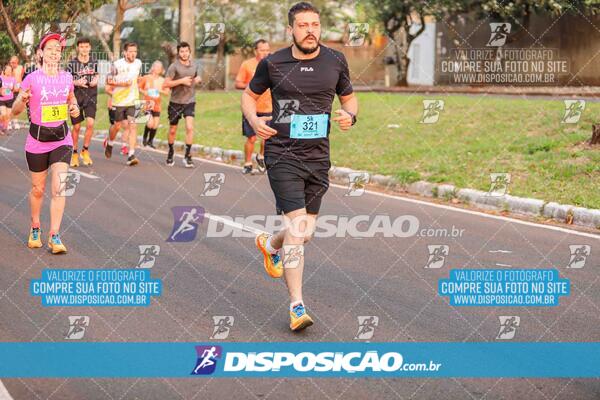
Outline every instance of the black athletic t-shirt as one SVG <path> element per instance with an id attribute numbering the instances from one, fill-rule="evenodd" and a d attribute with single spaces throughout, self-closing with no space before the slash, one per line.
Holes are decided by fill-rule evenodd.
<path id="1" fill-rule="evenodd" d="M 347 62 L 343 53 L 320 44 L 319 56 L 309 60 L 299 60 L 293 57 L 291 47 L 284 48 L 270 55 L 259 62 L 254 76 L 249 85 L 250 91 L 260 95 L 270 88 L 272 97 L 273 117 L 269 124 L 279 132 L 265 142 L 265 156 L 306 161 L 329 161 L 329 141 L 328 137 L 331 124 L 332 104 L 336 95 L 346 96 L 353 93 Z M 327 137 L 312 139 L 290 139 L 290 130 L 291 114 L 308 115 L 329 114 L 329 123 L 327 127 Z"/>
<path id="2" fill-rule="evenodd" d="M 73 80 L 78 80 L 84 78 L 89 86 L 94 76 L 98 74 L 98 63 L 94 58 L 90 57 L 87 63 L 82 63 L 76 58 L 72 59 L 68 64 L 67 71 L 71 73 L 73 77 Z M 84 88 L 85 87 L 74 86 L 74 93 L 79 102 L 84 99 L 95 99 L 97 96 L 97 86 Z"/>

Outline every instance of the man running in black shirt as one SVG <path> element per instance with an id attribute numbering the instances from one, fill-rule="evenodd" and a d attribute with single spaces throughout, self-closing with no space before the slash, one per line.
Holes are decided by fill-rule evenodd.
<path id="1" fill-rule="evenodd" d="M 73 137 L 73 153 L 71 158 L 70 167 L 79 167 L 78 148 L 78 139 L 81 127 L 81 123 L 86 119 L 86 129 L 81 157 L 84 165 L 89 166 L 93 163 L 89 153 L 89 146 L 92 138 L 97 106 L 97 87 L 99 79 L 97 61 L 90 56 L 91 46 L 91 41 L 87 38 L 80 38 L 77 42 L 77 57 L 70 61 L 68 66 L 68 70 L 73 76 L 73 82 L 75 87 L 74 92 L 79 108 L 81 112 L 77 118 L 70 118 L 73 125 L 72 135 Z"/>
<path id="2" fill-rule="evenodd" d="M 355 123 L 358 105 L 350 80 L 347 62 L 342 53 L 320 44 L 321 25 L 318 10 L 309 3 L 301 2 L 292 6 L 288 13 L 288 33 L 293 37 L 293 45 L 280 50 L 262 60 L 258 65 L 255 75 L 242 96 L 242 111 L 256 133 L 265 140 L 265 161 L 270 184 L 275 196 L 277 212 L 285 215 L 286 228 L 272 236 L 264 234 L 257 236 L 256 244 L 264 256 L 264 267 L 270 276 L 276 278 L 284 274 L 290 297 L 290 329 L 297 331 L 312 325 L 313 321 L 307 314 L 302 298 L 302 278 L 304 262 L 304 245 L 310 238 L 314 230 L 322 198 L 329 186 L 328 172 L 330 167 L 329 136 L 331 121 L 336 122 L 341 130 L 346 131 Z M 256 99 L 269 88 L 272 92 L 273 118 L 256 116 Z M 336 94 L 343 108 L 336 110 L 332 119 L 332 104 Z"/>

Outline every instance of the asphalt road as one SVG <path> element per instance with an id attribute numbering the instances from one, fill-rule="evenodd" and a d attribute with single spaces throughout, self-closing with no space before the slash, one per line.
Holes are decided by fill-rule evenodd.
<path id="1" fill-rule="evenodd" d="M 238 168 L 197 160 L 193 170 L 183 168 L 179 158 L 175 167 L 165 167 L 163 152 L 140 151 L 138 167 L 126 167 L 124 157 L 116 153 L 111 160 L 104 160 L 98 140 L 92 143 L 93 167 L 79 167 L 83 174 L 73 196 L 68 198 L 61 233 L 69 254 L 55 257 L 43 249 L 29 250 L 26 245 L 29 222 L 28 173 L 23 150 L 24 132 L 0 139 L 0 243 L 4 252 L 0 260 L 0 342 L 65 341 L 69 315 L 87 315 L 91 319 L 83 340 L 106 342 L 150 341 L 200 342 L 209 340 L 214 326 L 212 316 L 233 316 L 235 322 L 226 341 L 354 341 L 358 331 L 358 316 L 376 316 L 380 319 L 371 341 L 495 342 L 500 327 L 499 316 L 516 315 L 522 319 L 514 341 L 600 341 L 599 239 L 591 235 L 495 217 L 407 199 L 368 193 L 355 197 L 344 196 L 346 188 L 332 187 L 323 201 L 322 214 L 343 216 L 368 215 L 415 216 L 420 228 L 463 229 L 462 237 L 380 237 L 358 239 L 349 237 L 318 238 L 307 246 L 304 299 L 316 325 L 297 335 L 289 332 L 285 285 L 266 276 L 252 238 L 206 238 L 208 218 L 201 223 L 196 240 L 186 243 L 165 242 L 173 226 L 172 206 L 200 206 L 213 216 L 272 215 L 275 204 L 265 175 L 243 176 Z M 600 379 L 352 379 L 2 379 L 13 399 L 269 399 L 362 399 L 366 398 L 435 399 L 600 399 Z M 151 274 L 163 281 L 163 294 L 148 307 L 41 307 L 40 300 L 29 295 L 29 281 L 46 268 L 135 268 L 139 257 L 138 245 L 159 244 L 161 249 Z M 436 293 L 438 278 L 447 277 L 450 268 L 556 268 L 571 281 L 571 296 L 561 298 L 557 307 L 454 307 Z M 571 245 L 591 245 L 592 251 L 582 269 L 567 269 Z M 449 251 L 442 269 L 424 268 L 429 256 L 428 245 L 448 245 Z M 204 173 L 225 173 L 220 193 L 213 197 L 202 196 Z M 42 227 L 47 232 L 49 217 L 48 197 L 44 204 Z"/>

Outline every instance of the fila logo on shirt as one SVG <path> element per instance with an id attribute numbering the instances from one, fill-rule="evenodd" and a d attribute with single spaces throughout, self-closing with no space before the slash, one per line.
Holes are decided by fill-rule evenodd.
<path id="1" fill-rule="evenodd" d="M 301 67 L 300 70 L 302 72 L 312 72 L 314 71 L 313 67 Z"/>

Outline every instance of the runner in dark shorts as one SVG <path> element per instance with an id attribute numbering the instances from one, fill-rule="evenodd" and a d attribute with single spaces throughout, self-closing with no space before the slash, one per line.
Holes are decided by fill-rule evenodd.
<path id="1" fill-rule="evenodd" d="M 178 123 L 181 118 L 184 118 L 186 134 L 185 141 L 185 154 L 183 163 L 186 168 L 193 168 L 194 166 L 190 153 L 194 135 L 195 99 L 195 87 L 201 82 L 201 78 L 198 74 L 197 65 L 190 59 L 191 51 L 189 44 L 185 42 L 180 42 L 177 47 L 177 60 L 168 67 L 166 74 L 166 78 L 163 87 L 171 89 L 171 95 L 168 107 L 169 131 L 168 138 L 169 150 L 166 162 L 168 166 L 174 166 L 174 145 Z"/>
<path id="2" fill-rule="evenodd" d="M 111 71 L 107 78 L 107 83 L 112 87 L 112 105 L 115 109 L 114 116 L 115 114 L 114 123 L 109 130 L 109 136 L 105 144 L 105 156 L 107 159 L 112 157 L 112 151 L 115 139 L 122 126 L 124 129 L 122 136 L 123 140 L 123 146 L 127 156 L 127 165 L 132 166 L 136 165 L 140 162 L 135 155 L 135 151 L 137 138 L 137 126 L 135 122 L 136 108 L 136 104 L 139 99 L 138 80 L 142 66 L 141 60 L 137 59 L 138 47 L 136 43 L 128 42 L 123 47 L 123 53 L 124 57 L 113 62 Z"/>
<path id="3" fill-rule="evenodd" d="M 282 49 L 264 59 L 258 64 L 255 75 L 242 96 L 242 111 L 259 137 L 265 139 L 265 159 L 269 181 L 275 198 L 277 212 L 284 213 L 286 228 L 274 235 L 261 234 L 256 237 L 256 244 L 263 256 L 265 269 L 270 276 L 276 278 L 284 275 L 290 298 L 290 329 L 297 331 L 312 325 L 313 321 L 307 314 L 302 297 L 302 278 L 304 266 L 304 243 L 308 242 L 314 230 L 322 199 L 329 186 L 328 170 L 330 166 L 329 137 L 331 122 L 336 122 L 342 131 L 348 130 L 356 121 L 358 103 L 351 84 L 347 62 L 343 53 L 320 44 L 321 25 L 318 10 L 310 4 L 302 2 L 292 6 L 288 13 L 289 31 L 292 35 L 294 45 Z M 272 91 L 273 117 L 258 117 L 256 108 L 257 98 L 268 89 Z M 342 106 L 332 117 L 332 105 L 336 94 Z"/>
<path id="4" fill-rule="evenodd" d="M 255 57 L 248 59 L 242 63 L 236 77 L 235 84 L 236 89 L 245 89 L 255 73 L 258 63 L 263 59 L 270 54 L 270 47 L 268 42 L 263 39 L 259 39 L 254 44 L 254 51 Z M 246 138 L 246 142 L 244 146 L 245 158 L 245 162 L 242 172 L 245 174 L 251 174 L 253 169 L 252 158 L 257 137 L 252 127 L 246 118 L 242 114 L 242 133 Z M 272 112 L 272 102 L 269 89 L 260 96 L 257 102 L 257 116 L 271 116 Z M 259 172 L 264 173 L 266 168 L 264 161 L 264 140 L 260 139 L 260 152 L 256 155 L 256 159 Z"/>
<path id="5" fill-rule="evenodd" d="M 67 41 L 60 35 L 53 33 L 45 36 L 38 47 L 43 51 L 41 68 L 27 75 L 21 85 L 21 89 L 13 108 L 13 116 L 17 116 L 24 111 L 28 102 L 30 114 L 30 126 L 25 145 L 26 158 L 30 171 L 32 186 L 29 198 L 31 210 L 31 225 L 27 247 L 34 248 L 42 247 L 40 221 L 40 216 L 48 171 L 51 175 L 52 194 L 50 209 L 50 228 L 48 246 L 53 254 L 63 253 L 67 251 L 60 238 L 59 231 L 65 205 L 64 191 L 69 178 L 68 170 L 73 144 L 67 123 L 68 117 L 77 118 L 80 112 L 74 94 L 73 75 L 60 69 L 60 60 Z"/>
<path id="6" fill-rule="evenodd" d="M 97 107 L 97 97 L 98 93 L 97 88 L 99 78 L 97 61 L 90 56 L 91 46 L 91 41 L 87 38 L 80 38 L 77 42 L 77 56 L 68 63 L 68 70 L 73 76 L 75 91 L 74 91 L 80 111 L 80 115 L 76 118 L 71 118 L 73 129 L 72 133 L 73 137 L 73 144 L 74 148 L 70 163 L 71 167 L 79 167 L 78 144 L 78 140 L 82 122 L 86 121 L 86 129 L 81 156 L 82 161 L 84 165 L 89 166 L 93 164 L 89 151 L 89 147 L 92 139 Z"/>
<path id="7" fill-rule="evenodd" d="M 2 70 L 0 76 L 0 135 L 5 134 L 9 127 L 10 117 L 15 97 L 15 93 L 17 89 L 17 81 L 13 75 L 13 71 L 11 66 L 8 63 Z"/>
<path id="8" fill-rule="evenodd" d="M 143 146 L 155 148 L 153 143 L 159 124 L 161 109 L 161 95 L 169 95 L 169 89 L 163 88 L 164 80 L 163 76 L 164 72 L 164 68 L 162 62 L 157 60 L 153 64 L 149 74 L 142 77 L 139 84 L 140 91 L 144 96 L 144 100 L 147 106 L 148 120 L 147 120 L 143 136 Z"/>

